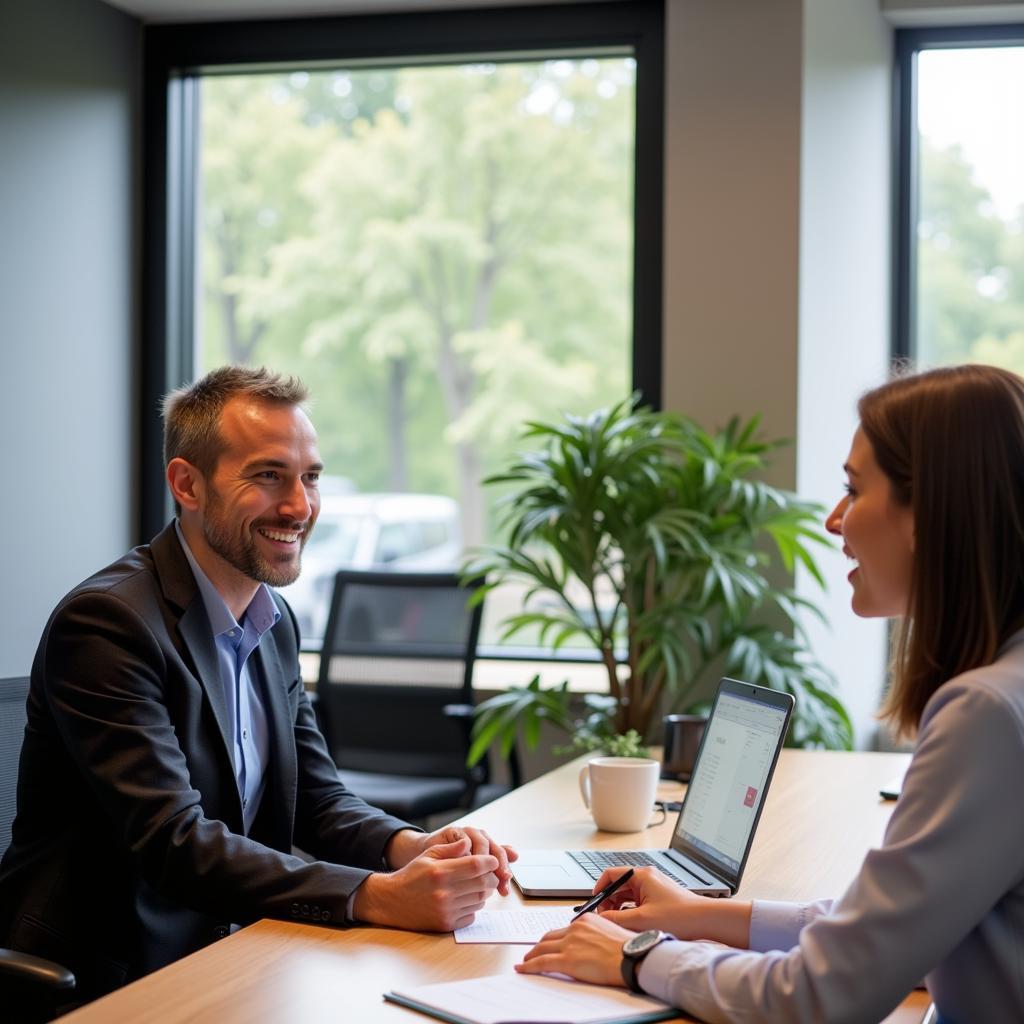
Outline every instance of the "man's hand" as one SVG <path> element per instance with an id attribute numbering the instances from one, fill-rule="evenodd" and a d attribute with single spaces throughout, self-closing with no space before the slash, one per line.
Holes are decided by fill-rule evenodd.
<path id="1" fill-rule="evenodd" d="M 453 843 L 435 842 L 392 874 L 371 874 L 356 891 L 353 912 L 356 919 L 368 923 L 425 931 L 451 931 L 471 923 L 497 885 L 498 858 L 488 853 L 472 853 L 472 842 L 467 834 Z M 429 841 L 432 837 L 414 833 L 400 833 L 395 837 L 412 834 Z"/>
<path id="2" fill-rule="evenodd" d="M 511 873 L 508 865 L 519 857 L 513 848 L 496 843 L 485 831 L 473 827 L 450 825 L 428 834 L 405 830 L 396 833 L 388 844 L 385 854 L 388 863 L 395 868 L 402 868 L 431 848 L 452 844 L 468 838 L 470 844 L 468 852 L 474 855 L 490 855 L 499 862 L 496 872 L 497 888 L 501 895 L 508 895 Z"/>
<path id="3" fill-rule="evenodd" d="M 515 971 L 525 974 L 562 974 L 593 984 L 625 987 L 621 972 L 622 946 L 634 933 L 594 913 L 585 913 L 568 927 L 549 932 L 526 955 L 523 962 L 515 965 Z"/>

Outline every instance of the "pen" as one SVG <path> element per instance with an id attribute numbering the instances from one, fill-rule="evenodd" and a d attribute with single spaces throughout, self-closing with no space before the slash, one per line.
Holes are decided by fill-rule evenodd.
<path id="1" fill-rule="evenodd" d="M 572 920 L 574 921 L 584 914 L 592 911 L 627 882 L 633 875 L 634 871 L 631 867 L 618 878 L 593 895 L 585 903 L 573 908 L 575 915 Z"/>

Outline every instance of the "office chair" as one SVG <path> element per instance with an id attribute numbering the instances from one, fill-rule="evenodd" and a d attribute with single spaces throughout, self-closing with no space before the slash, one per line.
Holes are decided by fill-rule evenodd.
<path id="1" fill-rule="evenodd" d="M 456 575 L 339 571 L 336 576 L 322 650 L 317 688 L 319 719 L 344 785 L 368 802 L 406 820 L 421 823 L 431 814 L 467 810 L 485 803 L 520 784 L 519 764 L 514 752 L 509 761 L 510 786 L 492 785 L 486 760 L 468 770 L 465 763 L 470 741 L 473 700 L 472 677 L 482 606 L 467 607 L 467 601 L 481 583 L 463 584 Z"/>
<path id="2" fill-rule="evenodd" d="M 71 1002 L 76 981 L 73 973 L 61 965 L 49 960 L 0 947 L 0 1006 L 4 1007 L 2 1015 L 6 1021 L 19 1022 L 50 1020 L 63 1004 Z M 11 831 L 15 813 L 19 761 L 26 723 L 26 702 L 29 686 L 29 678 L 19 677 L 0 680 L 0 858 L 11 843 Z"/>

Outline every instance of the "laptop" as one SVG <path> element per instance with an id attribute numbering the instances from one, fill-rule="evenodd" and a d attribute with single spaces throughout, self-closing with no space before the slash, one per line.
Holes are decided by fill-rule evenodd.
<path id="1" fill-rule="evenodd" d="M 737 891 L 794 705 L 791 695 L 724 677 L 720 682 L 669 848 L 649 850 L 524 850 L 510 867 L 517 886 L 526 897 L 578 898 L 590 895 L 604 868 L 619 865 L 656 867 L 680 885 L 705 896 L 728 897 Z"/>

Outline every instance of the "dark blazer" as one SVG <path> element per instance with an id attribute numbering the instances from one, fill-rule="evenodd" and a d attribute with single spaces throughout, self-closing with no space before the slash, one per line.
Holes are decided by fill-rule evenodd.
<path id="1" fill-rule="evenodd" d="M 380 867 L 386 842 L 405 823 L 369 806 L 341 785 L 299 678 L 297 627 L 288 605 L 275 594 L 282 616 L 253 655 L 268 715 L 271 755 L 264 795 L 250 836 L 244 836 L 241 802 L 229 752 L 230 731 L 211 629 L 202 599 L 173 526 L 83 583 L 62 600 L 46 626 L 33 665 L 12 843 L 0 866 L 0 944 L 57 960 L 75 971 L 82 995 L 90 998 L 162 966 L 227 934 L 230 926 L 269 916 L 343 924 L 348 897 L 370 871 Z M 318 859 L 312 863 L 292 854 L 293 844 Z"/>

